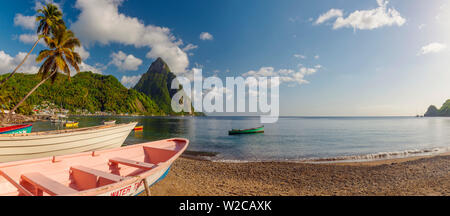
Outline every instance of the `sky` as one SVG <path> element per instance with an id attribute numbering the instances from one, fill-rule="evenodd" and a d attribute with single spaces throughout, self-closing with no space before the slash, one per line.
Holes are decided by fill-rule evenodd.
<path id="1" fill-rule="evenodd" d="M 82 42 L 82 47 L 77 50 L 83 58 L 81 69 L 114 76 L 127 87 L 132 87 L 158 56 L 166 61 L 173 72 L 180 76 L 189 76 L 195 68 L 202 68 L 204 76 L 216 76 L 220 78 L 242 76 L 279 76 L 281 80 L 280 89 L 280 114 L 284 116 L 405 116 L 425 113 L 429 105 L 433 104 L 439 107 L 450 97 L 450 0 L 426 0 L 330 0 L 312 1 L 238 0 L 216 1 L 202 0 L 188 1 L 166 0 L 149 1 L 133 0 L 21 0 L 9 1 L 0 8 L 0 74 L 11 72 L 29 50 L 37 38 L 34 18 L 37 8 L 48 2 L 53 2 L 61 8 L 67 25 Z M 19 72 L 36 73 L 39 66 L 33 59 L 45 47 L 40 43 L 30 58 Z"/>

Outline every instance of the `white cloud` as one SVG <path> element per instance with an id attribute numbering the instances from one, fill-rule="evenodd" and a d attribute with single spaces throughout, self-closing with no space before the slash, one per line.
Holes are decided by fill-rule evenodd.
<path id="1" fill-rule="evenodd" d="M 294 57 L 300 59 L 306 59 L 306 56 L 298 54 L 294 54 Z"/>
<path id="2" fill-rule="evenodd" d="M 36 17 L 34 16 L 25 16 L 19 13 L 20 14 L 16 14 L 14 20 L 14 24 L 15 26 L 19 26 L 25 29 L 34 30 L 35 30 L 37 26 Z"/>
<path id="3" fill-rule="evenodd" d="M 432 53 L 437 53 L 442 51 L 446 49 L 447 45 L 446 44 L 434 42 L 422 47 L 420 53 L 417 55 L 424 55 Z"/>
<path id="4" fill-rule="evenodd" d="M 206 32 L 202 32 L 200 35 L 200 39 L 203 40 L 213 40 L 213 35 L 209 34 L 211 33 Z"/>
<path id="5" fill-rule="evenodd" d="M 319 59 L 320 57 L 321 56 L 317 55 L 313 57 L 316 59 Z"/>
<path id="6" fill-rule="evenodd" d="M 119 51 L 119 52 L 111 54 L 112 61 L 108 64 L 112 64 L 116 66 L 119 70 L 124 71 L 136 71 L 143 62 L 142 60 L 130 54 L 131 55 L 128 55 L 121 51 Z"/>
<path id="7" fill-rule="evenodd" d="M 15 57 L 11 56 L 3 51 L 0 51 L 0 74 L 11 73 L 22 60 L 23 60 L 27 53 L 19 52 Z M 38 64 L 35 60 L 38 55 L 31 54 L 25 62 L 20 68 L 17 72 L 22 73 L 34 74 L 38 72 L 39 68 Z M 83 62 L 79 65 L 80 71 L 91 71 L 94 73 L 102 74 L 102 68 L 94 67 Z M 71 66 L 71 74 L 72 76 L 76 74 L 75 70 Z"/>
<path id="8" fill-rule="evenodd" d="M 130 88 L 134 87 L 140 79 L 142 75 L 137 75 L 135 76 L 123 76 L 121 80 L 121 82 L 125 87 Z"/>
<path id="9" fill-rule="evenodd" d="M 24 43 L 27 44 L 33 44 L 38 40 L 38 36 L 35 34 L 22 34 L 19 36 L 19 40 Z M 45 41 L 41 40 L 40 44 L 44 44 L 44 42 Z"/>
<path id="10" fill-rule="evenodd" d="M 183 49 L 183 51 L 187 52 L 188 51 L 195 49 L 199 48 L 198 47 L 198 46 L 193 44 L 190 44 L 186 45 Z"/>
<path id="11" fill-rule="evenodd" d="M 298 69 L 297 70 L 287 69 L 281 69 L 276 71 L 273 67 L 262 67 L 257 71 L 252 70 L 247 72 L 242 75 L 245 77 L 256 77 L 254 78 L 263 77 L 279 77 L 280 81 L 280 83 L 286 82 L 287 83 L 295 84 L 296 83 L 300 85 L 302 84 L 309 83 L 308 81 L 304 79 L 305 76 L 310 75 L 316 73 L 318 69 L 322 68 L 322 66 L 318 67 L 318 66 L 313 67 L 315 68 L 308 68 L 300 65 Z"/>
<path id="12" fill-rule="evenodd" d="M 75 52 L 77 52 L 79 54 L 83 61 L 88 59 L 90 55 L 90 53 L 82 46 L 78 47 L 75 48 Z"/>
<path id="13" fill-rule="evenodd" d="M 402 17 L 398 11 L 392 8 L 387 8 L 388 2 L 387 0 L 377 0 L 378 8 L 373 9 L 369 10 L 357 10 L 348 15 L 346 18 L 341 14 L 339 13 L 340 9 L 331 9 L 326 13 L 322 15 L 316 20 L 316 24 L 320 24 L 337 16 L 332 29 L 337 29 L 345 27 L 350 27 L 354 29 L 366 30 L 370 30 L 378 28 L 385 26 L 394 26 L 392 25 L 402 26 L 406 21 L 406 19 Z"/>
<path id="14" fill-rule="evenodd" d="M 62 9 L 62 3 L 58 3 L 52 0 L 36 0 L 35 3 L 34 10 L 36 11 L 43 8 L 45 5 L 50 3 L 55 5 L 56 6 L 62 11 L 63 7 Z"/>
<path id="15" fill-rule="evenodd" d="M 320 15 L 316 21 L 315 24 L 320 24 L 326 21 L 335 17 L 342 17 L 343 15 L 343 11 L 339 9 L 330 9 L 329 11 L 324 14 Z"/>
<path id="16" fill-rule="evenodd" d="M 20 52 L 15 56 L 11 56 L 3 51 L 0 51 L 0 74 L 11 73 L 16 67 L 24 58 L 27 54 L 28 53 Z M 20 73 L 37 73 L 39 68 L 35 60 L 36 59 L 36 55 L 35 54 L 31 54 L 25 62 L 20 68 L 17 72 Z"/>
<path id="17" fill-rule="evenodd" d="M 89 71 L 94 72 L 92 73 L 102 74 L 102 70 L 106 69 L 100 65 L 92 66 L 83 62 L 80 65 L 79 63 L 80 72 L 84 72 Z M 71 69 L 71 74 L 72 76 L 76 74 L 75 70 L 73 69 Z"/>
<path id="18" fill-rule="evenodd" d="M 119 12 L 119 7 L 124 0 L 98 0 L 94 1 L 88 0 L 77 0 L 75 5 L 81 12 L 76 22 L 71 27 L 84 44 L 90 44 L 98 42 L 102 44 L 119 43 L 127 45 L 133 45 L 136 47 L 148 47 L 151 49 L 146 56 L 148 58 L 155 58 L 160 57 L 165 60 L 174 73 L 183 73 L 189 65 L 188 55 L 179 47 L 184 43 L 175 37 L 168 28 L 151 25 L 146 25 L 137 18 L 128 16 Z"/>

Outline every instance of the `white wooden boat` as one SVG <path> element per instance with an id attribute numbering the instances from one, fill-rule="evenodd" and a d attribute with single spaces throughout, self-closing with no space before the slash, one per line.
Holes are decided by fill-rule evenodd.
<path id="1" fill-rule="evenodd" d="M 106 125 L 115 125 L 116 124 L 116 120 L 112 120 L 110 121 L 104 121 L 103 124 Z"/>
<path id="2" fill-rule="evenodd" d="M 0 164 L 0 196 L 15 196 L 19 195 L 38 196 L 55 196 L 59 195 L 66 196 L 130 196 L 139 194 L 145 190 L 149 195 L 149 186 L 164 178 L 173 163 L 187 148 L 189 141 L 181 138 L 175 138 L 112 149 L 54 157 L 12 162 Z"/>
<path id="3" fill-rule="evenodd" d="M 133 122 L 134 123 L 111 125 L 105 125 L 85 128 L 61 130 L 44 132 L 39 132 L 23 134 L 4 135 L 0 134 L 0 162 L 4 162 L 21 160 L 44 157 L 70 154 L 82 152 L 100 150 L 120 147 L 123 143 L 131 131 L 133 130 L 137 123 Z"/>
<path id="4" fill-rule="evenodd" d="M 65 123 L 68 121 L 65 119 L 52 118 L 50 121 L 52 122 L 50 123 Z"/>

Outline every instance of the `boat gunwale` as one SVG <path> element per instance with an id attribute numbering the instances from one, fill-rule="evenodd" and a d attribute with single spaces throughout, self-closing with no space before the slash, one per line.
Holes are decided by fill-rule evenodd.
<path id="1" fill-rule="evenodd" d="M 126 123 L 111 125 L 101 125 L 89 127 L 81 128 L 70 129 L 58 130 L 35 132 L 24 134 L 0 134 L 0 138 L 24 137 L 32 137 L 48 135 L 57 135 L 68 134 L 76 132 L 97 132 L 98 130 L 107 129 L 115 127 L 123 127 L 128 126 L 132 124 L 137 124 L 137 122 L 129 122 L 131 123 Z"/>
<path id="2" fill-rule="evenodd" d="M 104 142 L 106 142 L 117 139 L 124 136 L 125 135 L 121 135 L 119 136 L 100 141 L 83 145 L 75 146 L 77 147 L 66 148 L 58 150 L 57 151 L 67 150 L 85 147 L 98 144 Z M 0 154 L 0 158 L 2 156 L 19 156 L 30 155 L 43 154 L 47 153 L 54 152 L 54 150 L 48 150 L 50 151 L 45 151 L 28 153 L 16 154 L 18 153 L 10 154 Z M 65 143 L 52 143 L 54 144 L 40 145 L 25 146 L 25 148 L 30 147 L 52 146 L 57 145 L 61 145 Z M 0 147 L 1 148 L 19 148 L 15 146 L 11 147 Z M 88 139 L 83 139 L 83 141 L 86 140 L 90 140 Z"/>

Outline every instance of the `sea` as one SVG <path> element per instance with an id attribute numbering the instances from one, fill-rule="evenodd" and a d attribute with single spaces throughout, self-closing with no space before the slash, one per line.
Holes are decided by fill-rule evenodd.
<path id="1" fill-rule="evenodd" d="M 403 117 L 280 117 L 277 123 L 264 125 L 266 133 L 246 135 L 229 136 L 228 131 L 232 129 L 243 129 L 261 126 L 259 117 L 233 117 L 225 116 L 185 117 L 73 117 L 69 119 L 79 121 L 79 127 L 87 127 L 99 125 L 104 121 L 115 119 L 119 123 L 137 122 L 145 127 L 143 132 L 131 132 L 123 145 L 130 145 L 170 138 L 187 138 L 190 142 L 186 155 L 190 157 L 214 161 L 238 163 L 243 162 L 277 161 L 300 162 L 323 163 L 341 161 L 367 161 L 439 154 L 450 151 L 450 118 L 441 117 L 429 118 Z M 63 125 L 42 121 L 34 123 L 33 132 L 63 129 Z"/>

